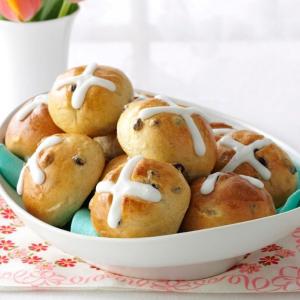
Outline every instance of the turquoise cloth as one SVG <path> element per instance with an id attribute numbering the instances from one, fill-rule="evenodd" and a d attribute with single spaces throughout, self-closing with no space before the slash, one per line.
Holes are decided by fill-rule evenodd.
<path id="1" fill-rule="evenodd" d="M 298 166 L 297 170 L 298 178 L 298 190 L 291 195 L 290 196 L 287 200 L 285 204 L 281 207 L 276 210 L 278 212 L 276 213 L 281 213 L 289 211 L 300 206 L 300 169 Z"/>
<path id="2" fill-rule="evenodd" d="M 0 144 L 0 173 L 11 186 L 16 189 L 20 173 L 23 167 L 24 163 L 21 159 L 16 156 L 9 151 L 7 149 L 3 144 Z"/>
<path id="3" fill-rule="evenodd" d="M 74 214 L 71 224 L 71 232 L 90 236 L 98 236 L 92 224 L 90 216 L 90 212 L 88 208 L 83 208 L 79 210 Z"/>

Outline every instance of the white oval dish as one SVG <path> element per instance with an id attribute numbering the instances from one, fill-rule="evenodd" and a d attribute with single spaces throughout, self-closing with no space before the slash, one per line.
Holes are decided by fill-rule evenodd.
<path id="1" fill-rule="evenodd" d="M 203 230 L 164 236 L 147 238 L 119 239 L 115 238 L 93 237 L 76 234 L 51 226 L 34 217 L 24 210 L 19 196 L 0 175 L 0 192 L 8 204 L 25 224 L 46 241 L 69 254 L 80 257 L 86 261 L 112 272 L 124 275 L 149 279 L 189 280 L 209 277 L 223 272 L 240 261 L 244 254 L 254 251 L 266 245 L 274 242 L 284 237 L 300 224 L 300 208 L 276 215 L 246 222 Z M 208 116 L 210 120 L 228 123 L 237 128 L 248 128 L 261 133 L 270 138 L 289 153 L 296 165 L 300 166 L 300 155 L 296 151 L 277 139 L 241 121 L 210 109 L 175 99 L 171 99 L 178 103 L 196 106 L 203 110 L 203 114 Z M 0 142 L 4 141 L 5 132 L 9 121 L 18 108 L 12 112 L 0 126 Z M 153 93 L 144 92 L 148 95 Z"/>

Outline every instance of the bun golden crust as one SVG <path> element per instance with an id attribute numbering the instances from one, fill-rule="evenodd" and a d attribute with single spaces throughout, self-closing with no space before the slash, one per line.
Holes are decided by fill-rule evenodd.
<path id="1" fill-rule="evenodd" d="M 116 134 L 115 132 L 105 136 L 99 137 L 95 137 L 94 140 L 100 144 L 104 153 L 104 154 L 106 161 L 109 161 L 114 158 L 122 154 L 124 154 L 124 152 L 119 143 L 116 136 Z"/>
<path id="2" fill-rule="evenodd" d="M 49 147 L 42 151 L 38 157 L 38 164 L 45 174 L 46 178 L 43 184 L 39 185 L 33 181 L 31 172 L 26 167 L 24 175 L 23 192 L 22 197 L 26 210 L 38 218 L 52 225 L 60 227 L 64 226 L 71 218 L 74 213 L 80 208 L 86 198 L 95 186 L 102 172 L 104 165 L 104 156 L 100 145 L 87 136 L 76 134 L 61 134 L 56 135 L 63 138 L 62 142 L 56 145 Z"/>
<path id="3" fill-rule="evenodd" d="M 260 174 L 248 163 L 243 163 L 234 170 L 235 173 L 249 176 L 257 178 L 264 182 L 265 188 L 269 191 L 273 198 L 276 207 L 282 206 L 290 195 L 297 189 L 297 178 L 296 169 L 288 155 L 279 147 L 273 143 L 255 152 L 255 157 L 266 167 L 267 167 L 272 174 L 270 180 L 264 180 Z M 224 166 L 228 163 L 235 153 L 235 151 L 228 147 L 219 144 L 217 145 L 218 151 L 218 158 L 215 169 L 217 171 L 222 170 Z M 243 130 L 233 132 L 232 136 L 235 140 L 245 145 L 249 145 L 255 141 L 263 139 L 263 136 L 254 132 Z"/>
<path id="4" fill-rule="evenodd" d="M 221 122 L 213 122 L 209 124 L 213 130 L 214 136 L 216 141 L 217 141 L 223 136 L 230 130 L 232 129 L 233 131 L 233 127 L 231 125 Z M 216 132 L 217 129 L 219 129 L 223 131 L 224 132 Z"/>
<path id="5" fill-rule="evenodd" d="M 189 129 L 184 119 L 179 115 L 172 113 L 159 113 L 143 121 L 138 118 L 139 112 L 145 108 L 166 106 L 167 105 L 163 100 L 155 99 L 150 99 L 130 103 L 119 119 L 117 127 L 117 135 L 120 145 L 128 156 L 142 155 L 147 158 L 168 162 L 174 164 L 181 164 L 186 172 L 188 179 L 192 179 L 202 175 L 208 175 L 214 167 L 217 155 L 215 141 L 210 128 L 206 121 L 200 116 L 195 114 L 192 116 L 193 120 L 201 134 L 206 147 L 206 151 L 204 155 L 200 156 L 196 154 L 193 140 Z"/>
<path id="6" fill-rule="evenodd" d="M 41 104 L 33 110 L 24 120 L 19 120 L 16 113 L 11 119 L 6 132 L 5 141 L 6 147 L 12 152 L 18 156 L 24 159 L 28 158 L 33 154 L 36 149 L 38 144 L 43 138 L 57 133 L 62 133 L 61 129 L 56 126 L 49 115 L 48 108 L 46 104 Z"/>
<path id="7" fill-rule="evenodd" d="M 80 109 L 74 109 L 71 104 L 73 92 L 76 87 L 69 84 L 63 86 L 57 89 L 52 89 L 49 95 L 49 108 L 50 114 L 56 124 L 66 132 L 71 133 L 78 133 L 85 134 L 92 137 L 108 135 L 116 129 L 116 124 L 125 104 L 132 100 L 133 96 L 133 89 L 129 80 L 125 74 L 119 70 L 108 66 L 98 66 L 93 75 L 113 82 L 116 86 L 116 91 L 113 92 L 105 88 L 94 85 L 89 88 L 86 94 L 84 102 Z M 57 78 L 64 79 L 79 75 L 85 70 L 85 66 L 72 68 Z"/>
<path id="8" fill-rule="evenodd" d="M 126 163 L 127 159 L 128 158 L 126 154 L 122 154 L 122 155 L 116 157 L 109 161 L 106 165 L 102 174 L 101 179 L 103 179 L 109 172 Z"/>
<path id="9" fill-rule="evenodd" d="M 234 173 L 226 173 L 218 178 L 213 192 L 209 194 L 205 195 L 201 193 L 201 187 L 206 178 L 200 178 L 193 182 L 192 187 L 191 185 L 192 195 L 190 205 L 183 222 L 181 229 L 184 231 L 190 231 L 214 227 L 241 222 L 259 218 L 275 214 L 275 210 L 271 195 L 264 189 L 260 189 L 251 184 L 245 179 Z"/>
<path id="10" fill-rule="evenodd" d="M 190 188 L 186 181 L 180 172 L 170 164 L 147 159 L 142 159 L 135 167 L 131 177 L 132 181 L 150 184 L 159 190 L 161 194 L 161 201 L 154 203 L 129 195 L 123 196 L 121 224 L 116 228 L 111 228 L 107 222 L 108 214 L 112 201 L 112 194 L 103 192 L 95 194 L 89 205 L 92 222 L 96 230 L 101 236 L 110 237 L 120 237 L 124 238 L 156 236 L 176 233 L 178 230 L 185 213 L 188 207 L 190 199 Z M 121 165 L 107 174 L 105 180 L 116 182 L 124 165 Z"/>

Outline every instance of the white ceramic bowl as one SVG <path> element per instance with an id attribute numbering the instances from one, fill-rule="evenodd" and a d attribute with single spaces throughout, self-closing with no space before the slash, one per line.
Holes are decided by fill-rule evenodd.
<path id="1" fill-rule="evenodd" d="M 47 224 L 32 216 L 22 208 L 22 204 L 18 194 L 0 177 L 0 191 L 6 201 L 24 223 L 46 241 L 69 254 L 80 257 L 84 260 L 112 272 L 129 276 L 152 279 L 188 280 L 209 277 L 223 272 L 238 262 L 244 254 L 254 251 L 266 245 L 274 242 L 284 237 L 300 224 L 300 207 L 285 213 L 246 222 L 209 229 L 157 237 L 124 239 L 84 236 L 59 229 Z M 247 128 L 255 130 L 274 140 L 280 146 L 287 151 L 296 164 L 300 166 L 300 156 L 296 151 L 277 139 L 255 128 L 235 119 L 204 107 L 200 107 L 207 116 L 212 120 L 227 122 L 238 128 Z M 3 142 L 8 122 L 17 109 L 3 122 L 0 128 L 0 140 Z M 174 99 L 174 101 L 185 104 L 196 105 Z"/>

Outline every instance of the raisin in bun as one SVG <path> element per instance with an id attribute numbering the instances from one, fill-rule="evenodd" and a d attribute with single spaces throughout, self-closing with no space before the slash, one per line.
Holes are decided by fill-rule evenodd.
<path id="1" fill-rule="evenodd" d="M 145 159 L 140 156 L 136 156 L 128 159 L 126 163 L 121 165 L 107 174 L 103 180 L 96 186 L 96 192 L 89 205 L 91 212 L 91 218 L 94 228 L 100 236 L 126 238 L 156 236 L 176 233 L 178 230 L 188 207 L 190 199 L 190 187 L 181 173 L 170 164 L 149 159 Z"/>
<path id="2" fill-rule="evenodd" d="M 289 156 L 279 147 L 275 143 L 261 135 L 251 131 L 245 130 L 240 130 L 224 136 L 217 142 L 218 154 L 218 158 L 215 170 L 218 171 L 231 171 L 240 174 L 251 176 L 262 180 L 266 188 L 272 196 L 276 207 L 279 207 L 284 204 L 287 199 L 297 188 L 297 171 Z"/>
<path id="3" fill-rule="evenodd" d="M 104 156 L 100 145 L 90 138 L 86 136 L 77 134 L 58 134 L 46 138 L 42 141 L 21 172 L 17 190 L 22 196 L 23 202 L 27 211 L 38 218 L 54 226 L 62 227 L 71 219 L 73 214 L 77 211 L 94 188 L 100 178 L 104 165 Z"/>
<path id="4" fill-rule="evenodd" d="M 241 222 L 268 216 L 275 214 L 275 210 L 272 198 L 267 190 L 263 188 L 263 183 L 255 178 L 245 176 L 245 177 L 232 173 L 214 173 L 207 177 L 196 179 L 191 186 L 192 195 L 190 205 L 181 227 L 182 231 L 190 231 L 209 228 Z"/>
<path id="5" fill-rule="evenodd" d="M 95 137 L 94 140 L 100 144 L 103 150 L 106 161 L 109 161 L 118 156 L 122 154 L 124 154 L 124 152 L 119 143 L 116 136 L 116 132 L 114 132 L 110 134 L 105 136 Z"/>
<path id="6" fill-rule="evenodd" d="M 125 74 L 119 70 L 111 67 L 94 64 L 77 67 L 67 71 L 58 77 L 49 95 L 49 112 L 56 125 L 66 132 L 85 134 L 92 137 L 108 135 L 116 130 L 116 124 L 125 104 L 132 100 L 133 96 L 133 89 L 131 83 Z"/>
<path id="7" fill-rule="evenodd" d="M 22 106 L 20 110 L 14 115 L 10 121 L 6 132 L 5 141 L 6 147 L 12 152 L 21 158 L 26 159 L 32 155 L 42 138 L 58 133 L 62 132 L 61 129 L 56 126 L 49 115 L 47 103 L 48 95 L 39 95 L 32 98 Z"/>
<path id="8" fill-rule="evenodd" d="M 216 144 L 210 127 L 197 108 L 179 106 L 169 100 L 163 99 L 153 98 L 147 100 L 137 101 L 129 104 L 119 119 L 117 127 L 117 135 L 120 145 L 128 156 L 141 155 L 148 158 L 171 163 L 181 166 L 188 180 L 207 175 L 211 172 L 214 167 L 217 155 L 216 148 Z"/>

